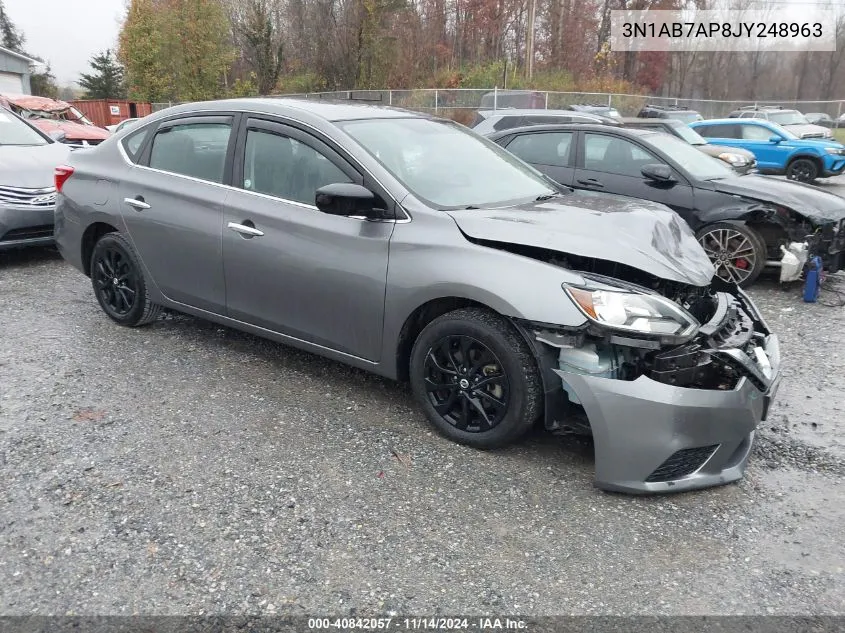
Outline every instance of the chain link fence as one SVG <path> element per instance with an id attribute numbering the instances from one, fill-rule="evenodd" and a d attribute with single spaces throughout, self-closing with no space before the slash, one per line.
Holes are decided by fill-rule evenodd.
<path id="1" fill-rule="evenodd" d="M 379 104 L 432 113 L 470 124 L 478 110 L 492 110 L 508 108 L 532 108 L 563 109 L 570 105 L 585 104 L 608 106 L 617 109 L 622 116 L 634 117 L 647 104 L 666 106 L 680 106 L 699 112 L 705 119 L 725 117 L 735 110 L 748 105 L 778 105 L 799 110 L 805 114 L 824 113 L 834 121 L 845 114 L 845 99 L 822 101 L 767 101 L 688 99 L 613 93 L 536 91 L 530 90 L 504 90 L 494 88 L 490 89 L 422 89 L 400 90 L 357 90 L 278 95 L 279 98 L 297 98 L 340 100 Z M 153 113 L 177 104 L 173 102 L 152 103 Z M 845 121 L 838 126 L 845 128 Z"/>

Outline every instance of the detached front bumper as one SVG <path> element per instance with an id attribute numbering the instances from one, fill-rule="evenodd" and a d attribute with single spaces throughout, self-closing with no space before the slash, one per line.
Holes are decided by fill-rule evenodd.
<path id="1" fill-rule="evenodd" d="M 578 402 L 586 416 L 595 449 L 595 483 L 600 488 L 631 493 L 658 493 L 696 489 L 729 483 L 742 477 L 751 451 L 757 424 L 766 418 L 780 381 L 780 352 L 778 337 L 771 333 L 751 301 L 741 290 L 736 297 L 720 292 L 716 313 L 690 345 L 668 350 L 671 367 L 667 372 L 665 366 L 645 372 L 631 380 L 551 367 L 552 371 L 570 394 L 553 392 L 550 379 L 546 381 L 546 426 L 554 430 L 568 425 L 558 423 L 573 406 L 567 402 Z M 713 388 L 701 388 L 701 368 L 716 373 L 716 380 L 708 379 Z M 554 354 L 547 354 L 541 363 L 546 371 Z"/>
<path id="2" fill-rule="evenodd" d="M 597 486 L 609 490 L 639 493 L 681 491 L 724 484 L 741 478 L 745 469 L 758 423 L 766 418 L 769 406 L 778 389 L 780 359 L 778 338 L 770 334 L 765 343 L 765 352 L 773 368 L 772 376 L 761 390 L 748 378 L 742 377 L 734 389 L 724 391 L 676 387 L 642 376 L 633 381 L 626 381 L 567 373 L 565 379 L 577 395 L 588 417 L 594 440 Z"/>

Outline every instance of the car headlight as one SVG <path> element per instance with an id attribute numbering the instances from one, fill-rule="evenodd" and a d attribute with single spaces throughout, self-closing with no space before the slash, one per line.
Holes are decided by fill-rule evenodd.
<path id="1" fill-rule="evenodd" d="M 739 166 L 747 164 L 746 158 L 738 154 L 728 152 L 724 152 L 719 154 L 718 158 L 731 164 L 735 166 Z"/>
<path id="2" fill-rule="evenodd" d="M 569 296 L 590 321 L 606 328 L 677 341 L 687 340 L 696 334 L 700 326 L 696 318 L 676 303 L 658 295 L 624 289 L 604 287 L 575 286 L 564 283 L 563 287 Z"/>
<path id="3" fill-rule="evenodd" d="M 828 147 L 824 149 L 828 153 L 836 155 L 845 155 L 845 148 Z"/>

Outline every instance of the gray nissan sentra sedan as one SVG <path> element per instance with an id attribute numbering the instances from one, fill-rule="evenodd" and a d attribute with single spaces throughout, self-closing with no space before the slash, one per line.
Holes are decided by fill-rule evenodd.
<path id="1" fill-rule="evenodd" d="M 720 280 L 687 224 L 665 206 L 635 199 L 563 189 L 499 147 L 456 124 L 416 113 L 365 105 L 276 99 L 247 99 L 185 105 L 165 110 L 94 148 L 73 153 L 69 165 L 57 168 L 56 238 L 63 257 L 91 278 L 96 298 L 105 313 L 116 323 L 134 327 L 154 321 L 161 307 L 191 314 L 291 345 L 395 379 L 408 380 L 429 422 L 448 438 L 483 449 L 513 443 L 541 418 L 549 431 L 592 434 L 597 484 L 600 488 L 632 492 L 677 491 L 722 484 L 742 477 L 757 425 L 765 417 L 779 378 L 779 343 L 750 299 L 739 289 Z"/>

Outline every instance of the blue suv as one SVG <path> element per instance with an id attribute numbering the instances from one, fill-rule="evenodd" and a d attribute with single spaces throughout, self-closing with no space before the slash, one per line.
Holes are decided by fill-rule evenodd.
<path id="1" fill-rule="evenodd" d="M 845 145 L 832 140 L 818 139 L 802 139 L 778 124 L 763 120 L 742 120 L 733 118 L 694 122 L 689 125 L 709 141 L 721 145 L 743 148 L 752 152 L 757 157 L 758 172 L 772 174 L 785 174 L 788 178 L 802 182 L 813 182 L 816 178 L 834 176 L 845 172 Z"/>

